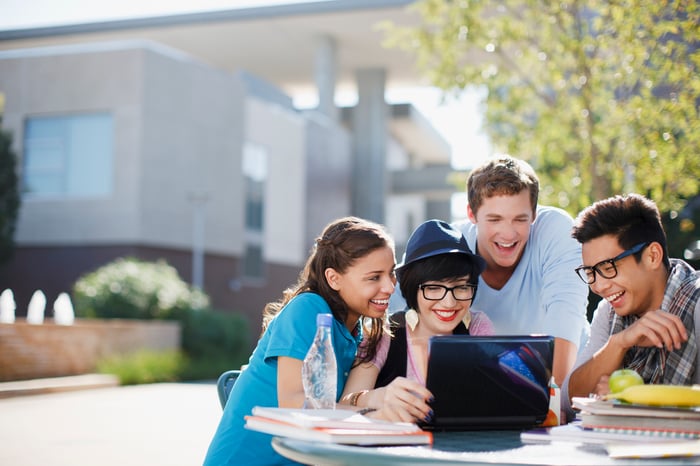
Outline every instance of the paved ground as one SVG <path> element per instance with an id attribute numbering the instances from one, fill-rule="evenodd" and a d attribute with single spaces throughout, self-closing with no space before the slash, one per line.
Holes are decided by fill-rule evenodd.
<path id="1" fill-rule="evenodd" d="M 4 398 L 0 400 L 0 465 L 7 466 L 124 466 L 141 465 L 186 466 L 201 465 L 207 448 L 221 415 L 221 411 L 214 382 L 186 384 L 159 384 L 104 388 L 97 388 Z"/>

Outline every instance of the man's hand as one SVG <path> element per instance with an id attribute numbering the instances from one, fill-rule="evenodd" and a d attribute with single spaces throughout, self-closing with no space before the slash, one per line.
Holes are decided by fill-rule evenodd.
<path id="1" fill-rule="evenodd" d="M 636 322 L 625 329 L 610 336 L 606 344 L 589 360 L 572 372 L 569 381 L 569 397 L 586 396 L 591 393 L 602 395 L 609 393 L 607 385 L 607 380 L 612 372 L 621 368 L 624 357 L 628 350 L 634 346 L 667 348 L 669 350 L 679 349 L 688 338 L 687 332 L 681 320 L 677 316 L 661 310 L 647 311 Z"/>
<path id="2" fill-rule="evenodd" d="M 609 375 L 602 375 L 599 379 L 597 383 L 593 392 L 597 397 L 601 397 L 606 395 L 610 393 L 609 384 Z"/>
<path id="3" fill-rule="evenodd" d="M 680 349 L 682 345 L 688 338 L 686 329 L 679 317 L 662 310 L 656 310 L 647 312 L 633 324 L 616 335 L 618 342 L 625 350 L 635 346 L 649 347 L 654 346 L 660 348 L 664 347 L 670 351 Z"/>

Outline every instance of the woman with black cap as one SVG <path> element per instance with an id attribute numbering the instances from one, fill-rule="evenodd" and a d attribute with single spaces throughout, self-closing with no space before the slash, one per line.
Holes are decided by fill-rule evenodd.
<path id="1" fill-rule="evenodd" d="M 476 292 L 479 275 L 485 267 L 484 260 L 470 250 L 461 232 L 444 221 L 430 220 L 420 225 L 409 238 L 403 262 L 395 268 L 401 291 L 407 305 L 407 310 L 392 314 L 389 318 L 391 333 L 386 333 L 373 355 L 364 354 L 361 361 L 352 368 L 340 403 L 379 411 L 372 416 L 394 421 L 413 422 L 420 420 L 428 421 L 432 413 L 427 401 L 433 396 L 425 387 L 429 338 L 435 335 L 459 334 L 490 335 L 494 333 L 492 323 L 483 312 L 471 310 L 470 306 Z"/>

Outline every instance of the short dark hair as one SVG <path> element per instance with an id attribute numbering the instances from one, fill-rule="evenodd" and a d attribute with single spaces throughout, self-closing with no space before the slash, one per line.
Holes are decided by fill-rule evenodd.
<path id="1" fill-rule="evenodd" d="M 402 268 L 398 277 L 400 289 L 408 308 L 418 310 L 417 293 L 420 285 L 428 281 L 438 281 L 468 276 L 468 283 L 477 286 L 480 268 L 471 257 L 463 254 L 445 253 L 419 260 L 406 265 Z"/>
<path id="2" fill-rule="evenodd" d="M 649 242 L 657 242 L 663 247 L 663 263 L 669 269 L 670 265 L 667 249 L 667 241 L 660 214 L 656 205 L 653 201 L 638 194 L 633 193 L 625 195 L 618 195 L 596 202 L 579 213 L 575 221 L 572 231 L 572 237 L 582 244 L 605 235 L 614 235 L 622 248 L 628 249 L 640 243 Z"/>
<path id="3" fill-rule="evenodd" d="M 503 155 L 488 160 L 481 165 L 473 169 L 467 180 L 467 194 L 469 206 L 475 215 L 486 198 L 501 195 L 516 195 L 527 188 L 533 212 L 534 213 L 537 207 L 539 191 L 539 180 L 532 166 L 522 160 L 507 155 Z"/>

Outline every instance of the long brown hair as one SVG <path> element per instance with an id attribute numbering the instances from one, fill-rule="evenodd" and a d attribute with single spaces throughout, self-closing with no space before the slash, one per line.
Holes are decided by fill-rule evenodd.
<path id="1" fill-rule="evenodd" d="M 336 220 L 327 225 L 320 236 L 316 239 L 310 255 L 295 285 L 285 290 L 281 299 L 267 304 L 263 312 L 263 333 L 271 321 L 292 298 L 304 292 L 318 293 L 328 304 L 335 318 L 345 324 L 348 314 L 348 307 L 337 291 L 330 287 L 325 278 L 325 269 L 332 268 L 339 273 L 343 273 L 358 260 L 380 248 L 389 247 L 394 251 L 394 242 L 382 225 L 356 217 L 345 217 Z M 363 328 L 363 336 L 369 350 L 373 354 L 382 335 L 386 318 L 374 318 L 360 317 Z"/>

